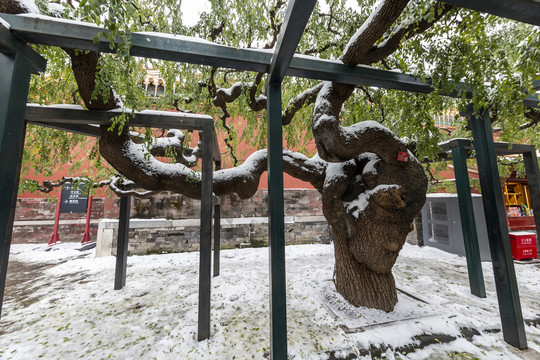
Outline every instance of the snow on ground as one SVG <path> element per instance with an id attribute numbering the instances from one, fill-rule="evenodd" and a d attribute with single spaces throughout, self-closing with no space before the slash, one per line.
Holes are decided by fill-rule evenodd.
<path id="1" fill-rule="evenodd" d="M 29 280 L 9 283 L 10 278 L 16 279 L 20 274 L 10 273 L 0 328 L 0 359 L 265 359 L 269 350 L 268 248 L 222 250 L 221 275 L 212 279 L 212 334 L 209 340 L 197 343 L 198 253 L 166 254 L 128 257 L 127 287 L 119 291 L 113 291 L 115 257 L 94 258 L 93 251 L 78 252 L 75 244 L 61 244 L 56 251 L 45 251 L 46 245 L 13 245 L 11 255 L 12 265 L 23 262 L 28 266 L 41 266 Z M 333 269 L 333 245 L 299 245 L 286 247 L 287 267 L 287 290 L 288 344 L 290 357 L 296 359 L 327 359 L 330 351 L 342 357 L 354 352 L 359 358 L 368 358 L 362 350 L 373 346 L 382 348 L 382 356 L 391 359 L 521 359 L 518 351 L 513 351 L 504 343 L 501 332 L 490 331 L 500 327 L 491 263 L 483 263 L 487 292 L 487 299 L 479 299 L 470 294 L 464 258 L 431 248 L 422 248 L 406 245 L 394 269 L 398 288 L 430 303 L 426 304 L 400 293 L 400 303 L 392 313 L 350 306 L 336 293 L 331 280 Z M 538 264 L 515 264 L 525 319 L 540 319 L 540 269 Z M 421 348 L 417 336 L 423 334 L 442 334 L 454 336 L 456 340 L 438 343 Z M 540 328 L 526 325 L 529 348 L 540 352 Z M 460 328 L 475 328 L 481 333 L 470 341 L 460 337 Z M 418 350 L 403 354 L 392 350 L 409 344 L 418 345 Z M 354 330 L 347 334 L 343 325 Z"/>

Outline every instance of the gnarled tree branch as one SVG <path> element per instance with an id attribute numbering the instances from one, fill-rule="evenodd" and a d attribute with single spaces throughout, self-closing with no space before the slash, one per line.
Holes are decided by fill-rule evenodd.
<path id="1" fill-rule="evenodd" d="M 116 170 L 123 174 L 129 174 L 132 181 L 142 188 L 155 191 L 164 190 L 182 194 L 198 200 L 201 196 L 201 173 L 193 170 L 180 163 L 163 163 L 147 152 L 144 144 L 137 144 L 132 141 L 127 130 L 123 130 L 119 136 L 116 132 L 108 131 L 106 127 L 101 127 L 102 133 L 100 140 L 100 152 Z M 213 175 L 213 190 L 216 195 L 220 195 L 236 193 L 242 199 L 250 198 L 257 190 L 260 177 L 267 169 L 267 150 L 259 150 L 248 157 L 244 163 L 234 168 L 215 171 Z M 321 188 L 324 181 L 325 162 L 316 157 L 309 159 L 303 155 L 286 150 L 284 154 L 284 171 L 311 183 L 316 187 Z"/>

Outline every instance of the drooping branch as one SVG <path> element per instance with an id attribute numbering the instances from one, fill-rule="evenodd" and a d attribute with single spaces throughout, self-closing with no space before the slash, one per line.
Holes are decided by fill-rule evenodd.
<path id="1" fill-rule="evenodd" d="M 269 20 L 271 31 L 271 35 L 272 37 L 270 41 L 264 45 L 264 49 L 272 49 L 275 45 L 278 39 L 281 27 L 281 23 L 278 23 L 277 18 L 277 14 L 278 10 L 286 4 L 286 1 L 282 0 L 277 0 L 276 4 L 272 8 L 269 13 L 270 17 Z"/>
<path id="2" fill-rule="evenodd" d="M 161 190 L 170 191 L 188 196 L 197 199 L 201 197 L 201 173 L 194 171 L 181 163 L 163 163 L 150 154 L 144 144 L 138 144 L 132 141 L 127 130 L 124 129 L 120 135 L 113 131 L 108 131 L 106 127 L 101 127 L 102 135 L 100 139 L 100 152 L 116 170 L 128 177 L 141 188 L 156 191 Z M 259 150 L 248 157 L 244 163 L 234 168 L 217 171 L 213 173 L 213 190 L 216 195 L 220 195 L 236 193 L 242 199 L 250 198 L 257 190 L 260 177 L 267 169 L 267 150 Z M 309 159 L 302 155 L 286 150 L 284 154 L 284 171 L 294 176 L 311 183 L 316 187 L 321 187 L 324 181 L 325 162 L 316 157 Z"/>
<path id="3" fill-rule="evenodd" d="M 370 104 L 372 109 L 376 103 L 373 98 L 371 94 L 367 88 L 363 86 L 359 86 L 358 88 L 363 92 Z M 380 123 L 382 124 L 386 121 L 384 108 L 381 104 L 377 104 L 380 109 L 381 116 Z"/>
<path id="4" fill-rule="evenodd" d="M 234 167 L 238 164 L 238 160 L 235 155 L 235 150 L 232 142 L 231 129 L 227 122 L 227 121 L 230 116 L 227 105 L 240 97 L 243 91 L 248 92 L 248 104 L 253 111 L 260 111 L 266 107 L 266 96 L 256 96 L 258 85 L 262 79 L 263 73 L 257 74 L 255 81 L 248 84 L 237 82 L 227 89 L 217 87 L 215 83 L 214 78 L 217 69 L 213 68 L 211 73 L 209 90 L 211 95 L 213 96 L 213 103 L 222 110 L 223 114 L 221 116 L 222 125 L 229 135 L 225 138 L 225 143 L 229 150 L 230 154 L 233 159 L 233 163 Z"/>

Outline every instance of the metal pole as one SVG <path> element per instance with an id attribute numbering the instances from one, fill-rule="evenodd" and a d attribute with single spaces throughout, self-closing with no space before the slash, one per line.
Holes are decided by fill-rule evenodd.
<path id="1" fill-rule="evenodd" d="M 220 198 L 216 196 L 216 202 L 214 206 L 214 252 L 213 275 L 214 277 L 219 276 L 220 272 L 220 221 L 221 217 L 220 210 Z"/>
<path id="2" fill-rule="evenodd" d="M 269 83 L 267 89 L 268 103 L 268 160 L 269 222 L 269 246 L 270 268 L 270 294 L 271 340 L 271 359 L 287 359 L 287 332 L 286 309 L 286 283 L 284 226 L 283 169 L 283 156 L 282 135 L 281 84 Z"/>
<path id="3" fill-rule="evenodd" d="M 120 208 L 118 232 L 116 262 L 115 277 L 114 290 L 120 290 L 125 286 L 126 280 L 127 260 L 128 250 L 129 226 L 130 208 L 131 196 L 120 197 Z"/>
<path id="4" fill-rule="evenodd" d="M 201 192 L 200 240 L 199 286 L 198 326 L 198 342 L 210 338 L 210 322 L 211 278 L 212 270 L 211 266 L 212 254 L 212 197 L 213 171 L 212 167 L 213 153 L 213 127 L 206 124 L 203 128 L 203 142 Z"/>
<path id="5" fill-rule="evenodd" d="M 215 199 L 214 210 L 214 234 L 213 232 L 214 240 L 214 254 L 213 275 L 214 277 L 219 276 L 220 272 L 220 237 L 221 223 L 220 225 L 221 217 L 221 206 L 220 197 L 216 195 Z M 217 171 L 221 169 L 221 161 L 215 161 L 215 170 Z M 214 147 L 217 146 L 217 140 L 215 132 L 213 134 Z M 214 152 L 217 150 L 214 148 Z"/>
<path id="6" fill-rule="evenodd" d="M 24 118 L 31 71 L 31 65 L 20 54 L 8 54 L 0 53 L 0 106 L 0 158 L 2 162 L 0 170 L 0 220 L 0 317 L 4 294 L 13 226 L 14 221 L 22 155 L 24 146 L 25 126 Z M 19 152 L 14 156 L 15 151 Z"/>
<path id="7" fill-rule="evenodd" d="M 489 110 L 484 110 L 482 114 L 471 114 L 471 122 L 483 200 L 488 235 L 492 260 L 504 340 L 511 345 L 519 349 L 527 349 L 527 343 L 514 268 L 503 199 L 493 139 Z"/>
<path id="8" fill-rule="evenodd" d="M 531 198 L 531 208 L 534 214 L 533 214 L 536 226 L 537 233 L 537 249 L 540 253 L 540 238 L 538 235 L 540 235 L 540 170 L 539 170 L 537 157 L 535 151 L 531 151 L 523 153 L 523 157 L 529 189 L 530 194 Z"/>
<path id="9" fill-rule="evenodd" d="M 92 201 L 93 197 L 89 195 L 88 200 L 87 209 L 87 213 L 85 227 L 85 231 L 83 237 L 81 241 L 81 244 L 86 244 L 90 242 L 91 242 L 90 229 L 90 222 L 92 205 Z"/>
<path id="10" fill-rule="evenodd" d="M 52 246 L 60 242 L 59 233 L 58 235 L 59 223 L 60 211 L 61 207 L 62 189 L 60 189 L 60 195 L 58 199 L 55 215 L 55 221 L 53 231 L 51 238 L 48 243 L 49 246 Z"/>
<path id="11" fill-rule="evenodd" d="M 465 247 L 469 280 L 471 293 L 482 298 L 486 297 L 485 287 L 481 263 L 477 232 L 474 215 L 474 212 L 466 161 L 466 155 L 463 146 L 459 146 L 452 148 L 452 155 L 458 196 L 458 200 L 463 237 Z"/>

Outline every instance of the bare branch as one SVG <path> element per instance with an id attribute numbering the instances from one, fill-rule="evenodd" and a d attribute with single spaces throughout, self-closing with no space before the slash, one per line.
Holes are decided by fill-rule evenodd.
<path id="1" fill-rule="evenodd" d="M 524 130 L 531 127 L 538 125 L 540 122 L 540 111 L 536 109 L 532 108 L 527 108 L 524 114 L 526 118 L 532 120 L 527 123 L 523 124 L 519 127 L 520 130 Z"/>
<path id="2" fill-rule="evenodd" d="M 291 99 L 282 115 L 282 125 L 289 125 L 296 112 L 306 105 L 315 102 L 317 95 L 322 88 L 324 83 L 320 83 L 315 86 L 311 88 L 306 90 L 293 99 Z"/>
<path id="3" fill-rule="evenodd" d="M 328 43 L 321 47 L 312 48 L 308 49 L 303 52 L 304 55 L 310 55 L 316 53 L 318 54 L 323 52 L 332 47 L 338 46 L 338 43 L 336 42 L 328 42 Z"/>
<path id="4" fill-rule="evenodd" d="M 269 20 L 272 33 L 271 35 L 272 37 L 271 41 L 266 44 L 265 44 L 263 48 L 268 49 L 272 49 L 275 45 L 278 39 L 279 34 L 281 26 L 281 23 L 278 24 L 276 18 L 277 12 L 280 8 L 286 4 L 286 1 L 282 0 L 277 0 L 276 4 L 273 7 L 270 11 L 270 18 Z"/>
<path id="5" fill-rule="evenodd" d="M 66 183 L 77 183 L 79 182 L 84 183 L 88 183 L 92 182 L 87 178 L 81 177 L 63 177 L 62 179 L 57 181 L 53 181 L 49 180 L 43 181 L 42 186 L 40 186 L 40 191 L 46 193 L 51 192 L 54 188 L 63 186 Z M 102 184 L 101 183 L 93 184 L 93 188 L 101 187 L 109 184 Z"/>
<path id="6" fill-rule="evenodd" d="M 132 189 L 128 188 L 136 186 L 134 182 L 127 180 L 121 176 L 114 176 L 109 182 L 109 187 L 116 195 L 120 197 L 131 196 L 139 198 L 147 198 L 151 196 L 156 195 L 160 191 L 139 191 Z"/>
<path id="7" fill-rule="evenodd" d="M 350 40 L 341 59 L 345 64 L 350 66 L 357 65 L 362 63 L 366 64 L 365 57 L 372 47 L 384 34 L 396 20 L 408 4 L 410 0 L 385 0 L 380 2 L 378 7 L 371 14 L 361 27 Z"/>
<path id="8" fill-rule="evenodd" d="M 443 3 L 436 3 L 434 6 L 434 11 L 435 15 L 433 19 L 421 19 L 399 28 L 389 35 L 389 37 L 379 44 L 371 49 L 370 50 L 367 55 L 368 61 L 373 63 L 385 58 L 397 50 L 401 42 L 406 40 L 414 36 L 422 33 L 431 27 L 436 22 L 445 16 L 450 10 L 454 9 L 454 6 Z"/>

